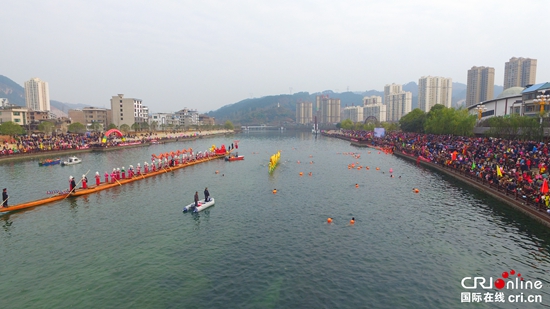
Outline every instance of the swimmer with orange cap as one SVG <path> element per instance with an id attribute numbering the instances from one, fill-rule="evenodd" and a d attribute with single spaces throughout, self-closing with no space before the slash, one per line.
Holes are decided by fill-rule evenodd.
<path id="1" fill-rule="evenodd" d="M 277 189 L 273 189 L 272 193 L 275 194 L 277 193 Z"/>
<path id="2" fill-rule="evenodd" d="M 355 218 L 353 216 L 351 220 L 350 219 L 350 223 L 352 226 L 355 222 Z"/>
<path id="3" fill-rule="evenodd" d="M 332 223 L 332 218 L 329 217 L 327 220 L 327 223 Z"/>

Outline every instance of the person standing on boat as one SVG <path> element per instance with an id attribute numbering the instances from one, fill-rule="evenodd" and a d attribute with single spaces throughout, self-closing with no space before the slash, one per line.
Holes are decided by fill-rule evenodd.
<path id="1" fill-rule="evenodd" d="M 140 163 L 138 163 L 136 169 L 136 175 L 139 176 L 141 175 L 141 168 Z"/>
<path id="2" fill-rule="evenodd" d="M 5 188 L 3 189 L 2 198 L 3 202 L 2 203 L 2 207 L 8 207 L 8 200 L 9 196 L 8 198 L 7 188 Z"/>
<path id="3" fill-rule="evenodd" d="M 87 179 L 86 175 L 82 175 L 82 178 L 81 183 L 82 189 L 87 189 Z"/>
<path id="4" fill-rule="evenodd" d="M 96 171 L 95 180 L 96 178 L 96 186 L 99 186 L 100 184 L 100 180 L 101 178 L 98 171 Z"/>
<path id="5" fill-rule="evenodd" d="M 210 196 L 207 186 L 204 191 L 205 201 L 205 203 L 209 201 L 209 196 Z"/>
<path id="6" fill-rule="evenodd" d="M 76 183 L 73 176 L 70 176 L 70 193 L 71 193 L 75 190 L 76 186 Z"/>
<path id="7" fill-rule="evenodd" d="M 197 190 L 194 196 L 195 207 L 198 207 L 198 203 L 199 199 L 198 191 Z"/>
<path id="8" fill-rule="evenodd" d="M 104 175 L 105 181 L 105 183 L 108 183 L 109 181 L 109 173 L 106 171 Z"/>

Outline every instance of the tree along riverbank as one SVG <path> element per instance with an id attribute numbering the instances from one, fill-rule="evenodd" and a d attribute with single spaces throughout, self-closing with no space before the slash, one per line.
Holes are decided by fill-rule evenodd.
<path id="1" fill-rule="evenodd" d="M 492 183 L 483 178 L 477 177 L 463 170 L 457 169 L 450 165 L 439 164 L 415 157 L 415 156 L 393 149 L 393 154 L 399 157 L 407 160 L 414 161 L 419 165 L 444 173 L 482 192 L 487 194 L 524 213 L 550 228 L 550 215 L 540 203 L 532 203 L 521 194 L 516 191 L 512 192 L 505 188 L 501 187 L 497 184 Z M 323 134 L 328 137 L 333 137 L 345 140 L 350 141 L 351 145 L 358 147 L 366 147 L 376 149 L 380 148 L 372 144 L 372 141 L 357 141 L 350 137 L 330 134 Z"/>

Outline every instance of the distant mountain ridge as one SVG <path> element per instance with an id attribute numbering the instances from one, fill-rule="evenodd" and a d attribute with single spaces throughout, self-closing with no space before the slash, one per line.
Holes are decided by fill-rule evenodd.
<path id="1" fill-rule="evenodd" d="M 222 123 L 227 120 L 240 124 L 250 124 L 295 122 L 296 103 L 301 102 L 316 102 L 316 96 L 322 94 L 327 95 L 331 98 L 340 98 L 342 107 L 351 106 L 359 106 L 363 104 L 363 98 L 366 96 L 384 96 L 384 92 L 376 90 L 369 90 L 362 92 L 344 92 L 340 93 L 329 90 L 324 91 L 315 93 L 301 92 L 289 95 L 289 94 L 274 95 L 257 98 L 244 99 L 238 102 L 226 105 L 214 111 L 207 112 L 208 116 L 215 117 L 217 123 Z M 25 106 L 25 95 L 24 88 L 6 76 L 0 75 L 0 98 L 7 98 L 10 103 L 20 106 Z M 453 82 L 452 106 L 457 108 L 457 104 L 465 99 L 466 95 L 466 84 Z M 64 114 L 68 114 L 69 109 L 80 109 L 91 106 L 79 103 L 66 103 L 54 100 L 50 100 L 50 105 Z M 412 109 L 418 108 L 418 86 L 416 82 L 410 82 L 403 85 L 403 90 L 412 92 Z M 494 86 L 494 91 L 495 97 L 502 92 L 503 86 Z"/>

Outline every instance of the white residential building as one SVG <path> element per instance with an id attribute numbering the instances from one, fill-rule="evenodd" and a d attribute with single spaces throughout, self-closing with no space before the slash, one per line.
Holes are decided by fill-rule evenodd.
<path id="1" fill-rule="evenodd" d="M 313 103 L 311 102 L 298 102 L 296 105 L 296 123 L 303 124 L 308 124 L 312 123 L 313 119 Z"/>
<path id="2" fill-rule="evenodd" d="M 43 81 L 38 78 L 31 78 L 30 80 L 25 82 L 25 93 L 26 107 L 31 110 L 38 111 L 50 111 L 50 101 L 48 83 Z"/>
<path id="3" fill-rule="evenodd" d="M 373 95 L 373 96 L 368 97 L 364 97 L 363 100 L 363 105 L 365 106 L 369 105 L 381 103 L 379 104 L 383 104 L 382 97 Z"/>
<path id="4" fill-rule="evenodd" d="M 404 92 L 402 91 L 398 93 L 390 93 L 387 97 L 386 105 L 387 107 L 387 122 L 395 122 L 399 121 L 401 117 L 402 117 L 411 111 L 412 107 L 412 92 Z"/>
<path id="5" fill-rule="evenodd" d="M 362 122 L 364 120 L 363 115 L 363 106 L 353 106 L 349 107 L 345 107 L 343 110 L 341 120 L 349 119 L 354 123 L 358 122 Z"/>
<path id="6" fill-rule="evenodd" d="M 429 112 L 432 107 L 437 104 L 445 105 L 443 106 L 450 108 L 452 104 L 452 79 L 450 78 L 436 77 L 428 76 L 424 76 L 419 79 L 418 86 L 418 105 L 421 110 L 425 112 Z"/>
<path id="7" fill-rule="evenodd" d="M 116 96 L 112 96 L 111 101 L 112 121 L 119 129 L 122 124 L 125 124 L 131 127 L 135 123 L 146 122 L 148 115 L 144 113 L 144 107 L 140 99 L 130 98 L 124 98 L 124 94 L 119 94 Z"/>
<path id="8" fill-rule="evenodd" d="M 364 120 L 374 120 L 371 118 L 375 118 L 377 122 L 382 122 L 387 120 L 387 111 L 386 113 L 387 106 L 381 103 L 381 102 L 377 102 L 375 103 L 371 103 L 364 105 L 363 110 L 363 114 Z M 381 101 L 381 97 L 378 97 L 380 100 Z"/>

